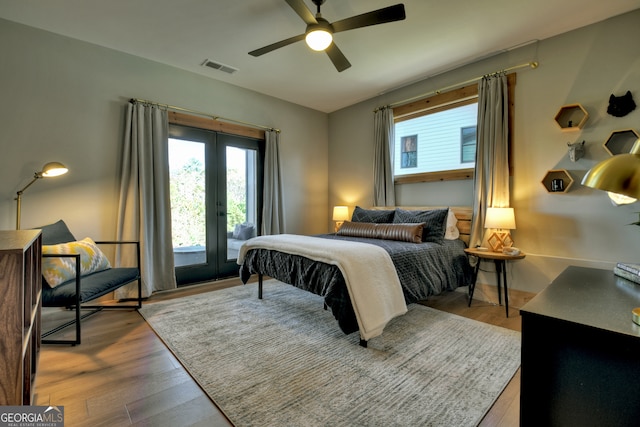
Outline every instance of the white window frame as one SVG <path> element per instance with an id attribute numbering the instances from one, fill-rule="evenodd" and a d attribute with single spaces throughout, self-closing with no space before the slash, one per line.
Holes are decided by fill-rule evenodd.
<path id="1" fill-rule="evenodd" d="M 471 84 L 446 92 L 440 93 L 409 103 L 393 107 L 394 123 L 419 117 L 425 115 L 478 102 L 478 84 Z M 444 171 L 427 172 L 394 176 L 394 183 L 398 184 L 422 182 L 473 179 L 476 167 Z M 514 91 L 516 80 L 516 73 L 507 74 L 508 86 L 509 110 L 509 156 L 510 174 L 512 174 L 512 138 L 514 110 Z"/>

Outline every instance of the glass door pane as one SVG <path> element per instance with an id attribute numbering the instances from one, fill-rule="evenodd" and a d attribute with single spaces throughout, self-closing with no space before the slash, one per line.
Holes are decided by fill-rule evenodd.
<path id="1" fill-rule="evenodd" d="M 256 172 L 257 150 L 233 146 L 226 146 L 226 182 L 227 204 L 226 226 L 227 238 L 227 253 L 226 257 L 228 261 L 237 259 L 239 248 L 244 241 L 257 235 L 257 198 L 256 191 L 257 185 Z"/>
<path id="2" fill-rule="evenodd" d="M 169 138 L 170 187 L 172 222 L 172 233 L 175 267 L 181 267 L 191 265 L 203 264 L 207 262 L 206 239 L 207 234 L 206 225 L 206 175 L 205 144 L 201 142 Z"/>

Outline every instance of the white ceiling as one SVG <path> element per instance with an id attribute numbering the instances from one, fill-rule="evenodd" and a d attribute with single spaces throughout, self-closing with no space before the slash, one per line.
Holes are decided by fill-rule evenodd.
<path id="1" fill-rule="evenodd" d="M 0 17 L 177 67 L 325 112 L 331 112 L 392 89 L 534 40 L 540 40 L 639 8 L 639 0 L 404 0 L 407 20 L 338 33 L 335 41 L 353 66 L 339 74 L 325 54 L 311 51 L 302 41 L 256 58 L 247 54 L 250 51 L 304 32 L 306 24 L 283 0 L 0 0 Z M 331 22 L 398 3 L 403 0 L 328 0 L 322 7 L 322 16 Z M 240 69 L 232 75 L 201 66 L 206 58 Z M 304 1 L 315 14 L 315 7 L 310 0 Z"/>

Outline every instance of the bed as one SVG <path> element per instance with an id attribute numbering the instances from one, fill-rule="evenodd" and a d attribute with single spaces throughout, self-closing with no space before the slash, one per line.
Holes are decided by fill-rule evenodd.
<path id="1" fill-rule="evenodd" d="M 245 283 L 256 273 L 259 279 L 259 299 L 263 293 L 263 276 L 268 276 L 324 297 L 324 309 L 330 309 L 342 331 L 346 334 L 360 331 L 360 344 L 366 347 L 367 340 L 380 334 L 387 321 L 406 311 L 406 305 L 470 284 L 472 279 L 472 270 L 464 251 L 468 243 L 472 211 L 466 207 L 432 207 L 362 208 L 356 207 L 352 219 L 344 224 L 338 233 L 309 236 L 280 235 L 260 237 L 248 240 L 242 248 L 238 259 L 241 280 Z M 381 312 L 385 319 L 375 319 L 377 327 L 367 329 L 363 318 L 367 309 L 375 316 Z M 397 277 L 399 291 L 387 291 L 387 282 L 393 282 L 390 275 Z M 346 259 L 357 266 L 350 271 L 344 266 Z M 377 302 L 370 299 L 372 291 L 381 292 Z M 358 303 L 356 297 L 359 291 L 366 301 Z M 388 303 L 401 298 L 404 311 L 396 302 Z"/>

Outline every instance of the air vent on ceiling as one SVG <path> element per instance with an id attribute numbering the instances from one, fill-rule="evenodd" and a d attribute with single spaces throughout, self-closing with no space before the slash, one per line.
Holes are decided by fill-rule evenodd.
<path id="1" fill-rule="evenodd" d="M 231 74 L 235 73 L 239 69 L 208 59 L 207 59 L 200 65 L 204 66 Z"/>

